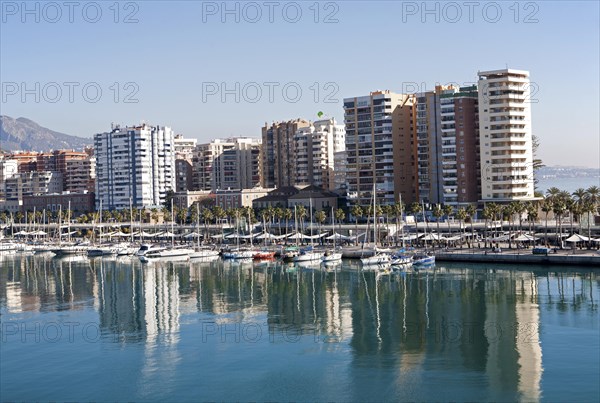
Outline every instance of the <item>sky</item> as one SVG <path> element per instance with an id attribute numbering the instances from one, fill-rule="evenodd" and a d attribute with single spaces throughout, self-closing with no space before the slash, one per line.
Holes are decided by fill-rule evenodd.
<path id="1" fill-rule="evenodd" d="M 365 95 L 376 89 L 411 92 L 433 89 L 436 84 L 468 84 L 477 81 L 477 72 L 508 67 L 530 71 L 533 133 L 540 139 L 539 157 L 548 165 L 600 166 L 599 82 L 600 78 L 600 2 L 522 2 L 322 1 L 259 1 L 255 2 L 169 1 L 28 2 L 0 0 L 0 80 L 2 84 L 1 115 L 27 118 L 56 131 L 83 137 L 110 130 L 111 123 L 130 125 L 144 122 L 173 128 L 175 132 L 207 143 L 210 139 L 234 136 L 258 137 L 265 122 L 297 118 L 316 119 L 318 111 L 343 121 L 343 98 Z"/>

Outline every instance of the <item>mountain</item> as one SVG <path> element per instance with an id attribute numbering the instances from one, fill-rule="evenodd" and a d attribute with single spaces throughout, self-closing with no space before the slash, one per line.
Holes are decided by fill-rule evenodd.
<path id="1" fill-rule="evenodd" d="M 15 119 L 8 116 L 0 116 L 0 149 L 4 151 L 13 151 L 17 150 L 30 151 L 45 151 L 61 149 L 67 149 L 82 150 L 84 146 L 93 144 L 92 138 L 82 138 L 54 131 L 41 126 L 35 122 L 22 117 Z"/>

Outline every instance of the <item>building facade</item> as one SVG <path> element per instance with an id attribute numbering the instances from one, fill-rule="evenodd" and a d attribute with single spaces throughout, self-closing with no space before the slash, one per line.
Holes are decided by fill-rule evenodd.
<path id="1" fill-rule="evenodd" d="M 167 192 L 175 189 L 175 170 L 174 135 L 172 130 L 168 127 L 144 125 L 121 128 L 117 125 L 109 132 L 99 133 L 94 136 L 95 153 L 97 162 L 96 167 L 96 207 L 99 208 L 101 201 L 103 209 L 120 209 L 129 208 L 131 202 L 135 208 L 148 208 L 160 206 L 165 202 Z"/>
<path id="2" fill-rule="evenodd" d="M 274 122 L 269 126 L 266 122 L 262 130 L 262 187 L 267 188 L 278 188 L 286 186 L 293 186 L 295 182 L 295 156 L 294 137 L 299 129 L 310 126 L 310 122 L 306 120 L 298 118 L 284 122 Z"/>
<path id="3" fill-rule="evenodd" d="M 253 188 L 261 184 L 261 160 L 260 155 L 261 139 L 240 137 L 227 139 L 217 139 L 205 144 L 201 144 L 196 147 L 193 161 L 194 189 L 200 190 L 215 191 L 219 189 L 242 189 Z"/>
<path id="4" fill-rule="evenodd" d="M 254 200 L 265 196 L 274 189 L 266 189 L 259 187 L 249 189 L 235 189 L 217 190 L 215 193 L 216 199 L 215 204 L 226 210 L 244 207 L 252 207 Z"/>
<path id="5" fill-rule="evenodd" d="M 344 126 L 337 123 L 332 117 L 328 119 L 318 120 L 306 127 L 299 128 L 294 136 L 294 181 L 296 186 L 304 186 L 313 185 L 332 190 L 336 188 L 335 165 L 335 153 L 345 151 L 345 130 Z"/>
<path id="6" fill-rule="evenodd" d="M 193 184 L 193 159 L 197 141 L 196 139 L 187 139 L 178 133 L 174 138 L 175 165 L 176 187 L 176 192 L 191 191 L 194 189 Z"/>
<path id="7" fill-rule="evenodd" d="M 369 205 L 373 199 L 372 194 L 374 187 L 377 194 L 377 203 L 382 204 L 393 204 L 402 194 L 402 201 L 409 202 L 415 200 L 417 193 L 415 184 L 417 175 L 416 164 L 416 144 L 414 140 L 413 117 L 414 96 L 386 91 L 372 91 L 369 95 L 344 99 L 344 121 L 346 125 L 346 151 L 347 155 L 346 178 L 348 189 L 348 197 L 352 204 Z"/>
<path id="8" fill-rule="evenodd" d="M 534 198 L 534 189 L 530 89 L 529 72 L 511 69 L 496 70 L 479 72 L 478 84 L 480 147 L 481 181 L 482 202 L 507 202 L 515 200 L 530 200 Z"/>

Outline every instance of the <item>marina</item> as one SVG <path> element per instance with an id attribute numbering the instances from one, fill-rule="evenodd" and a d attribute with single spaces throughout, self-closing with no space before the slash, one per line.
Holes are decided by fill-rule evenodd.
<path id="1" fill-rule="evenodd" d="M 17 252 L 0 256 L 0 312 L 2 316 L 2 400 L 95 400 L 194 401 L 200 396 L 205 400 L 313 400 L 358 401 L 389 400 L 524 400 L 583 401 L 598 400 L 600 364 L 592 351 L 598 351 L 600 336 L 598 314 L 599 284 L 597 272 L 591 269 L 533 265 L 471 264 L 436 261 L 433 266 L 392 271 L 389 266 L 364 267 L 357 258 L 330 265 L 266 260 L 207 258 L 176 261 L 157 259 L 145 264 L 137 256 L 63 256 Z"/>

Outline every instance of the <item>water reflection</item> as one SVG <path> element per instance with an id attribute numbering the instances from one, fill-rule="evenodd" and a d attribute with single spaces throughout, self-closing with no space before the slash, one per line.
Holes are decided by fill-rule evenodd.
<path id="1" fill-rule="evenodd" d="M 185 339 L 183 329 L 190 328 L 197 336 L 208 322 L 212 327 L 240 323 L 261 326 L 269 336 L 260 340 L 265 346 L 299 341 L 312 342 L 327 354 L 342 350 L 349 352 L 344 369 L 350 397 L 356 400 L 371 400 L 373 389 L 411 400 L 465 400 L 464 387 L 472 388 L 469 400 L 540 400 L 544 363 L 542 354 L 545 312 L 556 314 L 583 311 L 596 318 L 600 283 L 597 275 L 590 271 L 507 270 L 500 266 L 469 268 L 450 265 L 418 273 L 410 272 L 384 276 L 360 270 L 351 263 L 325 270 L 315 267 L 298 267 L 272 262 L 232 261 L 160 262 L 144 266 L 136 259 L 57 259 L 33 256 L 3 258 L 0 273 L 0 309 L 9 317 L 25 312 L 84 311 L 96 314 L 103 343 L 143 346 L 138 397 L 152 399 L 154 393 L 176 388 L 178 372 L 187 353 L 180 345 Z M 432 378 L 455 379 L 459 373 L 461 382 L 448 381 L 442 391 L 426 388 Z M 579 325 L 597 329 L 597 317 L 594 322 Z M 363 388 L 366 377 L 374 388 Z"/>

